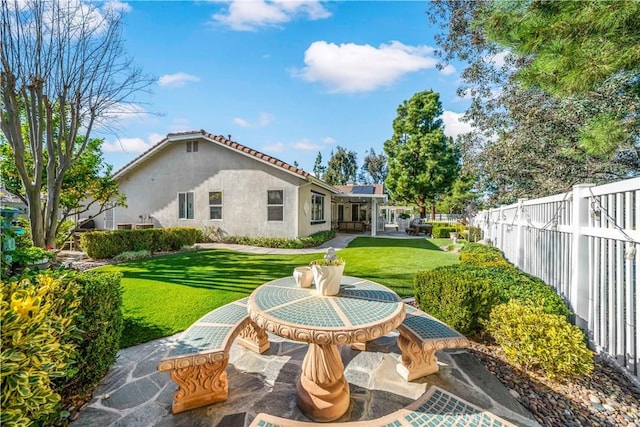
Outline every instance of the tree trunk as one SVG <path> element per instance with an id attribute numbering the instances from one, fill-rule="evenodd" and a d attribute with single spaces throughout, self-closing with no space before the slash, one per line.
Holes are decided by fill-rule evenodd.
<path id="1" fill-rule="evenodd" d="M 28 206 L 32 240 L 33 240 L 33 245 L 39 247 L 44 248 L 46 247 L 42 212 L 40 198 L 39 200 L 40 194 L 38 187 L 33 189 L 34 194 L 28 193 L 27 196 L 29 202 Z"/>
<path id="2" fill-rule="evenodd" d="M 436 206 L 434 200 L 432 203 L 431 201 L 430 212 L 431 221 L 435 221 L 436 217 Z"/>

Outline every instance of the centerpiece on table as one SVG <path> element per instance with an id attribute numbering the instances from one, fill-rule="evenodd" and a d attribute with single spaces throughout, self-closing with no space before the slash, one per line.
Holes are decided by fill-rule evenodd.
<path id="1" fill-rule="evenodd" d="M 312 269 L 317 293 L 324 296 L 328 296 L 335 295 L 339 293 L 341 281 L 344 270 L 345 264 L 344 260 L 336 256 L 335 249 L 331 248 L 328 248 L 324 258 L 317 260 L 311 262 L 311 269 Z"/>

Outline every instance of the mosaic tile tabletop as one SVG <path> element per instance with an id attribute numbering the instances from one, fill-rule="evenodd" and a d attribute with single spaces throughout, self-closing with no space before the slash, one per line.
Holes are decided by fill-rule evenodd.
<path id="1" fill-rule="evenodd" d="M 399 325 L 405 317 L 404 304 L 395 292 L 377 283 L 355 277 L 343 276 L 339 294 L 334 296 L 324 296 L 318 295 L 314 286 L 302 288 L 297 285 L 293 277 L 286 277 L 265 284 L 256 289 L 249 298 L 248 311 L 254 321 L 269 331 L 288 338 L 300 341 L 316 342 L 315 337 L 319 333 L 328 332 L 332 335 L 328 338 L 324 335 L 321 339 L 327 339 L 334 343 L 343 344 L 366 341 L 385 334 Z"/>

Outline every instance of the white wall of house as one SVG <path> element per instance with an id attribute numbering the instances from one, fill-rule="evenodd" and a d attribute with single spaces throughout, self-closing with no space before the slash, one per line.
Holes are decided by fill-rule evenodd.
<path id="1" fill-rule="evenodd" d="M 298 208 L 299 186 L 303 185 L 309 195 L 312 186 L 303 179 L 249 156 L 209 141 L 199 140 L 198 152 L 187 152 L 186 141 L 175 141 L 137 166 L 119 179 L 119 190 L 127 196 L 127 208 L 115 208 L 114 213 L 114 224 L 141 223 L 141 216 L 150 216 L 156 227 L 183 226 L 201 228 L 208 226 L 218 227 L 228 235 L 279 237 L 296 237 L 310 234 L 321 227 L 309 225 L 309 221 L 302 221 Z M 267 195 L 269 190 L 283 191 L 282 220 L 267 220 Z M 179 193 L 193 193 L 193 219 L 179 219 Z M 210 219 L 209 193 L 222 191 L 222 219 Z M 104 228 L 104 214 L 97 222 L 99 227 Z M 330 205 L 330 195 L 326 201 L 326 210 Z"/>
<path id="2" fill-rule="evenodd" d="M 298 220 L 300 236 L 307 236 L 322 231 L 331 229 L 331 198 L 332 194 L 328 190 L 311 183 L 299 187 L 299 199 Z M 324 206 L 322 217 L 313 217 L 313 208 L 314 194 L 316 202 L 319 195 L 324 199 L 323 208 Z"/>

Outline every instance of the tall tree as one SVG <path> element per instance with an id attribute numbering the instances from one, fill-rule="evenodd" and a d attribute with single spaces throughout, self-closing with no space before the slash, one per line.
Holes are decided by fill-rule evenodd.
<path id="1" fill-rule="evenodd" d="M 456 180 L 455 180 L 449 193 L 444 196 L 436 205 L 438 211 L 443 213 L 456 214 L 466 214 L 471 211 L 476 212 L 478 208 L 482 203 L 480 195 L 476 188 L 476 177 L 468 173 L 460 173 Z"/>
<path id="2" fill-rule="evenodd" d="M 358 168 L 357 165 L 357 154 L 352 150 L 347 151 L 345 148 L 338 146 L 336 152 L 331 154 L 326 171 L 323 178 L 326 183 L 333 185 L 344 185 L 350 181 L 355 182 Z"/>
<path id="3" fill-rule="evenodd" d="M 380 184 L 384 182 L 388 173 L 387 157 L 384 153 L 376 154 L 375 150 L 371 147 L 370 151 L 367 151 L 363 161 L 362 171 L 364 176 L 364 181 L 376 184 Z"/>
<path id="4" fill-rule="evenodd" d="M 384 150 L 388 158 L 389 170 L 385 183 L 394 200 L 414 202 L 418 205 L 421 217 L 425 218 L 427 205 L 431 206 L 431 218 L 435 220 L 435 203 L 447 194 L 459 172 L 459 154 L 451 139 L 444 135 L 443 123 L 441 119 L 442 109 L 438 93 L 429 90 L 414 94 L 410 100 L 406 100 L 397 108 L 397 115 L 393 123 L 393 137 L 384 143 Z"/>
<path id="5" fill-rule="evenodd" d="M 493 30 L 519 33 L 519 25 L 495 27 L 496 20 L 490 18 L 495 10 L 502 8 L 518 13 L 529 4 L 533 7 L 544 2 L 509 3 L 478 0 L 473 2 L 433 0 L 427 12 L 431 21 L 440 26 L 441 32 L 435 36 L 443 66 L 452 61 L 467 63 L 462 72 L 462 83 L 458 90 L 459 95 L 473 98 L 465 117 L 474 123 L 474 131 L 462 137 L 465 169 L 476 174 L 494 203 L 505 203 L 519 197 L 537 197 L 563 191 L 580 182 L 601 183 L 640 173 L 640 129 L 638 125 L 640 100 L 637 79 L 629 79 L 630 71 L 613 73 L 586 93 L 566 93 L 563 97 L 544 90 L 541 84 L 531 84 L 519 74 L 537 57 L 533 54 L 521 54 L 490 35 Z M 576 34 L 592 31 L 577 25 L 568 15 L 560 25 L 571 29 Z M 621 12 L 617 5 L 610 10 L 625 15 L 630 9 L 625 6 Z M 589 10 L 591 1 L 572 4 Z M 638 35 L 638 26 L 626 30 Z M 562 7 L 564 2 L 552 2 Z"/>
<path id="6" fill-rule="evenodd" d="M 316 178 L 321 179 L 326 171 L 326 167 L 322 164 L 322 157 L 321 152 L 318 152 L 315 161 L 313 168 L 313 173 Z"/>
<path id="7" fill-rule="evenodd" d="M 60 216 L 60 199 L 65 175 L 81 158 L 91 140 L 91 134 L 95 126 L 113 119 L 114 112 L 122 110 L 125 104 L 134 101 L 134 95 L 148 87 L 154 81 L 143 76 L 123 51 L 121 15 L 106 3 L 102 10 L 93 5 L 78 1 L 3 0 L 0 4 L 1 46 L 0 96 L 1 102 L 0 126 L 13 153 L 15 164 L 28 204 L 32 236 L 35 245 L 43 247 L 55 245 L 56 231 Z"/>

